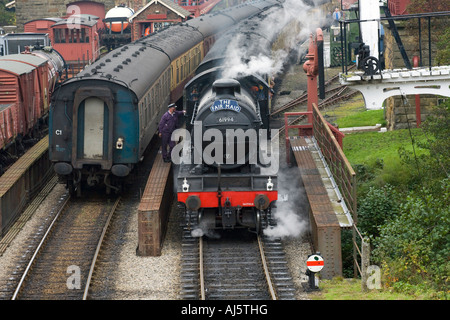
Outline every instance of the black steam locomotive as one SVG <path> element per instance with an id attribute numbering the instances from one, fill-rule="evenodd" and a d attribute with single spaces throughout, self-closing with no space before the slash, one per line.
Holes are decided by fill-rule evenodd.
<path id="1" fill-rule="evenodd" d="M 252 57 L 263 52 L 270 52 L 271 45 L 276 36 L 269 38 L 258 26 L 264 22 L 264 18 L 280 8 L 273 8 L 240 24 L 218 40 L 197 69 L 195 77 L 184 87 L 184 105 L 186 112 L 186 131 L 183 142 L 174 151 L 172 159 L 179 157 L 180 164 L 177 179 L 177 192 L 179 204 L 185 214 L 187 224 L 200 235 L 207 233 L 210 229 L 225 229 L 246 228 L 259 234 L 268 225 L 273 207 L 278 196 L 277 187 L 278 153 L 271 148 L 271 137 L 269 120 L 271 88 L 269 84 L 270 75 L 254 73 L 245 74 L 240 72 L 229 78 L 228 54 L 236 48 L 245 47 L 249 50 L 240 51 L 240 62 L 245 65 Z"/>

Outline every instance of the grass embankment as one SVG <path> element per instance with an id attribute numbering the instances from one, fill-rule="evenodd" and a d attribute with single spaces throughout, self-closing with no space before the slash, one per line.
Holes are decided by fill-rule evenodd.
<path id="1" fill-rule="evenodd" d="M 344 152 L 350 162 L 355 170 L 361 177 L 360 181 L 364 181 L 364 177 L 368 170 L 373 177 L 372 185 L 380 186 L 386 183 L 396 186 L 406 185 L 411 176 L 409 166 L 402 166 L 399 151 L 401 147 L 408 151 L 413 151 L 412 140 L 421 140 L 426 139 L 421 129 L 414 128 L 410 131 L 406 129 L 386 132 L 382 133 L 378 132 L 368 132 L 346 135 L 344 139 Z M 415 147 L 416 156 L 426 151 L 422 149 Z"/>
<path id="2" fill-rule="evenodd" d="M 384 132 L 369 132 L 346 134 L 343 142 L 345 154 L 357 173 L 362 179 L 368 168 L 372 171 L 369 173 L 375 176 L 374 185 L 382 185 L 388 183 L 395 185 L 406 184 L 409 176 L 409 169 L 400 165 L 401 160 L 398 152 L 400 147 L 404 148 L 408 151 L 413 151 L 412 139 L 418 140 L 422 140 L 426 139 L 421 129 L 411 128 L 411 130 L 399 130 Z M 339 107 L 323 111 L 324 116 L 329 122 L 337 124 L 339 128 L 366 126 L 373 126 L 377 124 L 386 125 L 384 118 L 384 110 L 366 110 L 364 103 L 359 96 Z M 425 151 L 417 148 L 415 149 L 417 156 Z"/>
<path id="3" fill-rule="evenodd" d="M 409 295 L 396 292 L 392 290 L 380 289 L 382 290 L 371 290 L 367 292 L 363 292 L 361 289 L 361 279 L 348 279 L 336 278 L 332 280 L 323 280 L 319 282 L 319 286 L 320 290 L 310 295 L 311 300 L 410 300 L 423 299 L 426 297 Z"/>
<path id="4" fill-rule="evenodd" d="M 345 103 L 345 105 L 340 106 L 337 108 L 329 108 L 323 111 L 322 112 L 326 119 L 331 123 L 337 124 L 339 128 L 344 128 L 364 126 L 374 126 L 377 124 L 386 125 L 386 121 L 384 118 L 384 109 L 376 110 L 366 110 L 364 103 L 362 100 L 360 95 L 359 95 Z"/>

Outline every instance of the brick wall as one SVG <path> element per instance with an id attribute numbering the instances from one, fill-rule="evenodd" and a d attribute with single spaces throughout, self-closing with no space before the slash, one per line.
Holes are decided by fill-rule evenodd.
<path id="1" fill-rule="evenodd" d="M 386 99 L 386 117 L 388 130 L 404 129 L 408 128 L 408 123 L 413 128 L 417 127 L 415 96 L 413 95 L 407 95 L 405 100 L 400 96 L 396 96 Z M 420 97 L 421 115 L 421 120 L 422 122 L 427 118 L 433 107 L 437 105 L 439 97 L 435 95 L 423 95 Z"/>
<path id="2" fill-rule="evenodd" d="M 149 7 L 142 12 L 133 19 L 132 28 L 132 41 L 139 39 L 141 37 L 139 23 L 152 21 L 153 22 L 158 22 L 158 20 L 149 20 L 148 17 L 150 15 L 157 15 L 162 14 L 167 16 L 162 21 L 169 21 L 173 23 L 181 22 L 182 20 L 180 16 L 163 5 L 158 3 L 159 4 L 154 4 Z"/>

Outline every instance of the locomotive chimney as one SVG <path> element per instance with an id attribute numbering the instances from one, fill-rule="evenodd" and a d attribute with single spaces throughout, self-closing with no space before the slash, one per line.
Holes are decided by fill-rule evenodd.
<path id="1" fill-rule="evenodd" d="M 241 88 L 240 84 L 237 80 L 233 79 L 218 79 L 220 80 L 216 80 L 213 84 L 213 92 L 214 92 L 219 96 L 221 95 L 232 96 L 234 97 L 236 92 L 239 93 Z"/>

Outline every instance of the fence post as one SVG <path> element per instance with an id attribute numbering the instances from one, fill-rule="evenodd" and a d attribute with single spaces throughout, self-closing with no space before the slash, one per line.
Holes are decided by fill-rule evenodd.
<path id="1" fill-rule="evenodd" d="M 364 238 L 362 239 L 361 260 L 361 285 L 363 293 L 368 291 L 367 282 L 368 278 L 367 271 L 370 264 L 370 243 L 368 238 Z"/>

